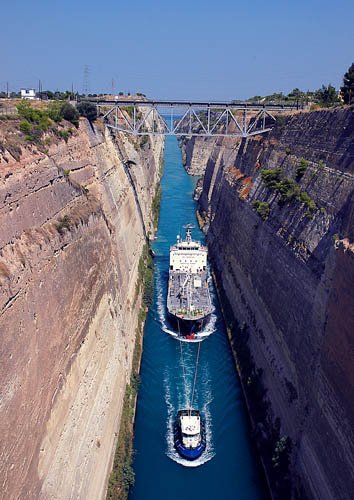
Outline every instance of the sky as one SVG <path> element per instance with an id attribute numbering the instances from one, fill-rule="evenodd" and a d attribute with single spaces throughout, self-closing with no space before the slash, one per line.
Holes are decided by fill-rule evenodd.
<path id="1" fill-rule="evenodd" d="M 240 99 L 277 92 L 289 93 L 295 87 L 305 90 L 313 90 L 330 83 L 339 88 L 344 73 L 354 60 L 354 0 L 216 0 L 212 1 L 188 0 L 133 0 L 119 1 L 63 0 L 54 2 L 49 0 L 13 0 L 3 5 L 0 32 L 0 90 L 5 90 L 8 81 L 11 90 L 38 85 L 39 78 L 43 89 L 60 90 L 74 88 L 82 93 L 84 86 L 84 67 L 88 66 L 88 88 L 90 93 L 111 92 L 143 92 L 149 97 L 159 99 Z"/>

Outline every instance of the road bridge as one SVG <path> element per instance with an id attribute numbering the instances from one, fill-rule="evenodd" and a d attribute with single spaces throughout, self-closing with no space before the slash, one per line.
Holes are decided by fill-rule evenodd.
<path id="1" fill-rule="evenodd" d="M 247 137 L 264 133 L 272 129 L 279 113 L 289 112 L 300 109 L 299 104 L 278 104 L 241 101 L 226 102 L 222 101 L 186 101 L 127 99 L 117 99 L 113 100 L 90 100 L 97 105 L 99 115 L 103 116 L 108 127 L 116 130 L 135 135 L 160 135 L 221 137 L 228 136 Z"/>

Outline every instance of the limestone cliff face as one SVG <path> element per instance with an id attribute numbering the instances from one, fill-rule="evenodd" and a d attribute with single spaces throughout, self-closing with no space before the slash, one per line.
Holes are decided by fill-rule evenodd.
<path id="1" fill-rule="evenodd" d="M 59 499 L 68 498 L 98 499 L 103 497 L 111 463 L 115 434 L 118 430 L 125 385 L 130 375 L 140 297 L 135 297 L 139 258 L 145 240 L 141 221 L 132 189 L 120 159 L 122 153 L 137 164 L 131 168 L 147 230 L 152 230 L 151 203 L 159 177 L 163 146 L 161 138 L 143 147 L 124 136 L 113 136 L 102 127 L 92 128 L 86 120 L 81 120 L 79 130 L 66 142 L 60 141 L 44 153 L 26 148 L 17 162 L 4 147 L 0 155 L 0 383 L 1 390 L 0 411 L 0 497 L 4 499 L 27 498 Z"/>
<path id="2" fill-rule="evenodd" d="M 206 229 L 210 255 L 231 324 L 234 318 L 248 330 L 249 335 L 242 351 L 249 350 L 253 367 L 241 366 L 245 358 L 240 355 L 241 372 L 250 374 L 245 380 L 246 394 L 251 394 L 253 385 L 260 379 L 265 393 L 266 418 L 253 410 L 255 405 L 249 404 L 261 452 L 274 459 L 266 464 L 275 497 L 282 498 L 279 488 L 279 473 L 274 467 L 281 446 L 280 438 L 288 436 L 287 447 L 290 457 L 291 495 L 296 498 L 351 499 L 353 490 L 352 466 L 354 462 L 353 351 L 354 321 L 354 109 L 343 109 L 299 114 L 280 120 L 276 128 L 267 136 L 243 140 L 233 161 L 225 161 L 223 144 L 208 162 L 200 204 L 200 215 Z M 293 198 L 286 202 L 276 190 L 266 186 L 261 174 L 262 170 L 280 168 L 283 176 L 295 180 L 297 185 L 316 205 L 315 209 Z M 242 346 L 242 333 L 235 328 L 233 342 Z M 306 160 L 306 172 L 300 177 L 297 170 L 302 159 Z M 261 218 L 257 211 L 260 202 L 270 212 Z M 269 434 L 277 435 L 276 443 Z"/>
<path id="3" fill-rule="evenodd" d="M 224 138 L 216 136 L 214 137 L 184 136 L 179 141 L 182 153 L 182 160 L 186 170 L 190 175 L 197 176 L 203 176 L 205 173 L 210 162 L 222 162 L 231 164 L 235 159 L 240 141 L 236 138 L 224 137 Z M 229 125 L 230 132 L 235 132 L 235 126 L 233 123 Z M 193 130 L 198 132 L 198 129 Z"/>

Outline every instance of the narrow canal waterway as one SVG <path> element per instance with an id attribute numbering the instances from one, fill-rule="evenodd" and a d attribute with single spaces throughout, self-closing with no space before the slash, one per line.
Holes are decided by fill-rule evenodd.
<path id="1" fill-rule="evenodd" d="M 134 458 L 135 484 L 130 493 L 130 500 L 214 500 L 256 500 L 265 498 L 257 464 L 250 442 L 248 426 L 240 387 L 216 296 L 213 292 L 215 312 L 208 326 L 213 332 L 201 345 L 200 358 L 194 402 L 194 407 L 200 410 L 206 422 L 207 436 L 207 450 L 197 462 L 185 463 L 176 453 L 173 447 L 172 426 L 177 410 L 185 406 L 191 390 L 198 344 L 182 344 L 187 374 L 187 388 L 184 387 L 179 342 L 166 333 L 167 328 L 165 307 L 169 261 L 169 246 L 174 243 L 183 225 L 187 223 L 194 223 L 193 238 L 204 240 L 197 226 L 195 215 L 196 205 L 192 198 L 195 181 L 185 173 L 181 161 L 181 153 L 175 137 L 167 137 L 165 151 L 165 168 L 162 183 L 162 198 L 158 237 L 153 246 L 155 253 L 155 288 L 154 301 L 146 321 L 141 369 L 141 383 L 138 397 L 134 444 Z"/>

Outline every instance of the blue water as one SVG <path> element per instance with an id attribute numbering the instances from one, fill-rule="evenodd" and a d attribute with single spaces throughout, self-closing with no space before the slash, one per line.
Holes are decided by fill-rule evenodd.
<path id="1" fill-rule="evenodd" d="M 130 493 L 130 500 L 151 500 L 162 499 L 171 500 L 222 499 L 255 500 L 265 498 L 257 464 L 251 444 L 240 386 L 215 293 L 212 292 L 215 310 L 208 327 L 213 333 L 201 343 L 200 357 L 194 401 L 194 407 L 200 410 L 206 423 L 207 435 L 207 449 L 197 462 L 186 462 L 177 455 L 173 447 L 172 425 L 177 410 L 186 406 L 189 400 L 193 381 L 198 344 L 183 343 L 183 354 L 186 371 L 186 388 L 182 372 L 180 343 L 166 333 L 168 326 L 165 319 L 166 311 L 165 307 L 168 272 L 169 246 L 174 242 L 184 223 L 194 223 L 193 238 L 203 240 L 203 235 L 198 229 L 195 217 L 196 205 L 192 198 L 195 181 L 185 173 L 181 163 L 181 154 L 175 137 L 166 137 L 165 168 L 162 183 L 162 197 L 160 218 L 157 238 L 153 246 L 155 253 L 155 296 L 145 326 L 141 374 L 141 383 L 138 396 L 134 443 L 134 458 L 135 484 Z"/>

